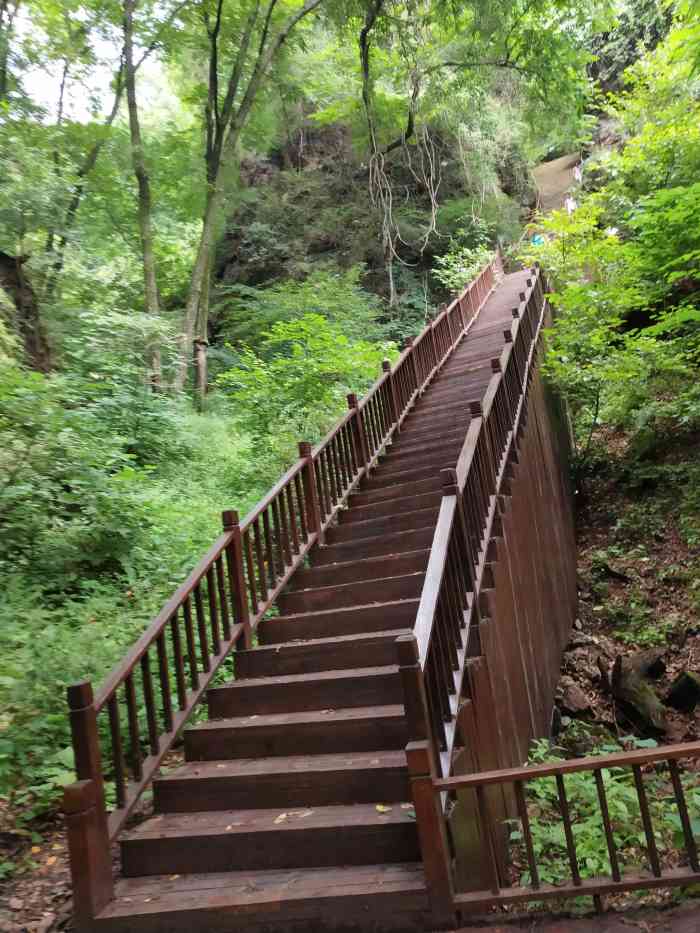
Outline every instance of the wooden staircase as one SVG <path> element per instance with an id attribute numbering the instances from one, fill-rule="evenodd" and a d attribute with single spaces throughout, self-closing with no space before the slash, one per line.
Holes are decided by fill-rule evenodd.
<path id="1" fill-rule="evenodd" d="M 375 470 L 363 479 L 338 518 L 276 599 L 278 614 L 259 623 L 257 647 L 235 652 L 235 680 L 208 689 L 208 720 L 185 730 L 185 764 L 153 779 L 154 815 L 123 833 L 120 840 L 121 871 L 112 899 L 93 924 L 99 931 L 164 931 L 361 930 L 433 930 L 406 760 L 407 729 L 395 639 L 413 630 L 442 496 L 442 469 L 454 468 L 471 421 L 469 403 L 482 398 L 504 344 L 504 332 L 528 273 L 509 276 L 487 303 L 477 322 L 409 413 Z"/>

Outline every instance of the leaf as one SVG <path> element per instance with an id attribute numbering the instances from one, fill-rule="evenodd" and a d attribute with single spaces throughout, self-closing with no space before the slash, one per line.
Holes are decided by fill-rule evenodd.
<path id="1" fill-rule="evenodd" d="M 391 811 L 392 807 L 387 805 L 381 804 L 377 804 L 375 808 L 377 812 L 382 813 L 387 813 Z"/>
<path id="2" fill-rule="evenodd" d="M 276 824 L 280 824 L 286 821 L 288 817 L 288 813 L 282 813 L 275 818 L 274 823 Z"/>

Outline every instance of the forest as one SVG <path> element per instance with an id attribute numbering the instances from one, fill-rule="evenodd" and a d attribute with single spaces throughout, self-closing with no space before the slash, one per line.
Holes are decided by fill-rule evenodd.
<path id="1" fill-rule="evenodd" d="M 246 513 L 294 459 L 299 440 L 315 442 L 400 349 L 500 249 L 507 264 L 540 262 L 549 278 L 556 321 L 547 338 L 546 374 L 568 404 L 574 448 L 572 472 L 579 518 L 582 619 L 619 649 L 675 645 L 680 653 L 700 626 L 700 221 L 700 4 L 695 0 L 432 0 L 0 0 L 0 585 L 4 609 L 0 635 L 0 825 L 11 836 L 0 879 L 32 872 L 43 835 L 73 770 L 64 688 L 85 677 L 100 681 L 218 534 L 224 508 Z M 540 212 L 534 167 L 573 152 L 584 165 L 573 208 Z M 563 703 L 565 719 L 600 720 L 593 703 L 571 710 Z M 695 737 L 694 724 L 682 721 L 675 738 Z"/>

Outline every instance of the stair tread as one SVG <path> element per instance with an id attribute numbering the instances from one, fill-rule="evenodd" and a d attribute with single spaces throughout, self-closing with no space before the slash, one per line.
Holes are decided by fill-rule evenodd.
<path id="1" fill-rule="evenodd" d="M 356 633 L 306 639 L 300 638 L 272 644 L 263 644 L 251 649 L 247 652 L 241 651 L 240 654 L 262 651 L 272 653 L 277 653 L 286 648 L 297 648 L 301 646 L 313 648 L 340 643 L 351 643 L 360 642 L 365 639 L 372 641 L 395 638 L 412 631 L 405 627 L 376 632 Z M 278 618 L 288 618 L 286 615 Z"/>
<path id="2" fill-rule="evenodd" d="M 241 717 L 226 717 L 209 720 L 191 727 L 188 731 L 197 731 L 202 732 L 226 728 L 239 729 L 264 727 L 304 725 L 311 723 L 336 723 L 355 720 L 374 720 L 378 718 L 394 717 L 402 719 L 404 715 L 403 705 L 392 704 L 383 706 L 357 707 L 284 713 L 258 714 Z"/>
<path id="3" fill-rule="evenodd" d="M 404 807 L 397 803 L 388 805 L 364 804 L 338 805 L 307 807 L 299 806 L 286 811 L 275 808 L 216 811 L 199 811 L 191 813 L 168 813 L 155 815 L 122 835 L 125 841 L 170 838 L 176 839 L 196 835 L 225 836 L 254 832 L 283 832 L 336 827 L 340 829 L 358 826 L 366 826 L 415 824 L 415 813 L 411 804 Z"/>
<path id="4" fill-rule="evenodd" d="M 171 771 L 156 778 L 157 782 L 162 784 L 172 781 L 198 781 L 204 779 L 224 779 L 234 777 L 253 777 L 257 775 L 267 775 L 310 772 L 365 770 L 380 770 L 388 768 L 406 768 L 405 750 L 389 750 L 385 751 L 340 753 L 322 755 L 312 754 L 289 756 L 188 762 Z"/>
<path id="5" fill-rule="evenodd" d="M 389 600 L 385 602 L 378 602 L 366 603 L 358 605 L 342 607 L 335 609 L 326 609 L 285 614 L 270 620 L 269 624 L 273 625 L 279 622 L 305 618 L 309 616 L 322 616 L 331 613 L 356 613 L 360 610 L 369 609 L 375 609 L 380 606 L 389 606 L 419 604 L 419 598 L 412 598 L 400 600 Z M 353 545 L 359 543 L 354 540 Z"/>
<path id="6" fill-rule="evenodd" d="M 342 570 L 347 568 L 356 567 L 361 570 L 366 567 L 380 566 L 394 558 L 402 558 L 412 556 L 423 555 L 427 556 L 430 552 L 429 548 L 421 548 L 403 552 L 397 554 L 374 556 L 349 560 L 344 560 L 338 561 L 322 566 L 323 570 L 334 568 L 337 570 Z M 299 571 L 296 576 L 303 579 L 305 574 L 322 569 L 320 567 L 313 567 Z M 299 592 L 304 589 L 300 587 L 294 591 Z M 317 588 L 319 584 L 314 584 L 311 588 Z M 338 585 L 330 583 L 327 585 Z"/>
<path id="7" fill-rule="evenodd" d="M 425 575 L 425 570 L 408 571 L 398 572 L 393 574 L 389 573 L 385 576 L 370 580 L 360 579 L 354 581 L 341 583 L 313 584 L 309 587 L 292 590 L 282 595 L 297 596 L 307 595 L 319 591 L 325 591 L 336 590 L 340 599 L 344 593 L 352 592 L 352 588 L 360 586 L 366 587 L 371 586 L 377 586 L 392 580 L 417 578 Z"/>
<path id="8" fill-rule="evenodd" d="M 251 872 L 247 871 L 189 874 L 176 877 L 166 875 L 117 880 L 115 898 L 99 915 L 99 919 L 117 919 L 137 915 L 227 908 L 265 906 L 278 913 L 280 902 L 315 900 L 332 901 L 337 898 L 357 897 L 363 900 L 377 895 L 426 894 L 426 885 L 423 867 L 419 862 L 296 869 L 280 869 Z"/>
<path id="9" fill-rule="evenodd" d="M 315 682 L 325 680 L 346 679 L 350 677 L 361 677 L 384 676 L 398 672 L 398 665 L 386 665 L 382 666 L 315 672 L 304 674 L 270 676 L 255 678 L 246 678 L 242 680 L 230 682 L 211 689 L 216 690 L 233 690 L 255 686 L 292 685 Z M 285 616 L 280 618 L 290 618 Z"/>

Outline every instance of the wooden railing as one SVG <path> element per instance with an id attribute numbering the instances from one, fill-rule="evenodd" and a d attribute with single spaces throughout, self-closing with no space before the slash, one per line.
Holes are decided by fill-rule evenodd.
<path id="1" fill-rule="evenodd" d="M 352 491 L 373 466 L 414 403 L 462 339 L 495 285 L 499 256 L 406 347 L 393 367 L 385 361 L 383 373 L 362 401 L 349 395 L 349 411 L 318 445 L 299 444 L 300 458 L 241 523 L 235 511 L 223 513 L 223 532 L 96 693 L 88 681 L 69 687 L 68 701 L 78 782 L 66 789 L 65 800 L 76 907 L 88 918 L 112 897 L 109 847 L 209 686 L 234 648 L 250 648 L 256 627 L 313 546 L 319 542 Z"/>
<path id="2" fill-rule="evenodd" d="M 452 907 L 461 911 L 482 911 L 487 907 L 586 896 L 596 898 L 625 891 L 696 884 L 700 878 L 697 847 L 682 778 L 682 760 L 689 760 L 688 773 L 695 777 L 700 759 L 700 742 L 555 762 L 547 764 L 435 780 L 431 785 L 435 799 L 445 794 L 470 793 L 475 796 L 486 886 L 479 890 L 451 894 Z M 533 841 L 533 823 L 527 803 L 529 784 L 546 778 L 555 778 L 558 814 L 569 866 L 569 876 L 556 884 L 541 882 L 539 873 L 546 865 L 538 862 Z M 579 801 L 567 795 L 566 775 L 585 774 L 595 783 L 600 833 L 605 840 L 610 872 L 591 878 L 582 878 L 574 830 Z M 499 838 L 503 836 L 489 802 L 488 788 L 502 789 L 515 800 L 517 820 L 508 820 L 507 833 L 518 826 L 530 879 L 526 884 L 514 885 L 508 876 L 508 866 L 499 855 Z M 652 774 L 658 789 L 664 766 L 671 792 L 665 805 L 668 813 L 674 811 L 678 818 L 681 842 L 674 846 L 670 864 L 664 866 L 645 781 L 645 774 Z M 626 795 L 627 825 L 639 820 L 645 845 L 634 847 L 634 852 L 621 853 L 616 837 L 617 827 L 609 806 L 608 795 L 613 780 L 617 783 L 625 781 L 634 786 L 637 808 L 636 814 Z M 623 860 L 633 856 L 637 862 L 628 873 L 623 870 Z M 542 806 L 539 802 L 534 820 L 542 820 Z M 641 864 L 644 848 L 647 865 Z"/>
<path id="3" fill-rule="evenodd" d="M 435 915 L 448 920 L 453 904 L 452 862 L 444 803 L 433 793 L 438 778 L 449 774 L 467 659 L 481 654 L 479 626 L 481 590 L 490 583 L 486 549 L 497 519 L 497 496 L 508 483 L 509 464 L 521 424 L 546 306 L 540 269 L 534 268 L 513 314 L 513 323 L 505 332 L 506 344 L 500 357 L 491 361 L 493 373 L 482 402 L 464 400 L 473 415 L 455 469 L 443 471 L 443 496 L 413 634 L 397 639 L 398 659 L 402 679 L 409 736 L 407 757 L 423 859 Z"/>

